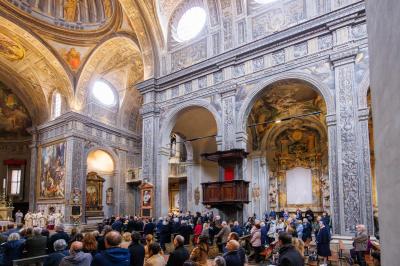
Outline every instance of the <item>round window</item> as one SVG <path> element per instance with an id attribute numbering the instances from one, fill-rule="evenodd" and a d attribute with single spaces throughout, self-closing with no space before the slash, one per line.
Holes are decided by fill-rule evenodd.
<path id="1" fill-rule="evenodd" d="M 106 82 L 100 81 L 96 81 L 93 86 L 93 87 L 92 91 L 95 98 L 103 104 L 106 105 L 111 106 L 116 104 L 116 98 L 114 93 L 111 87 Z"/>
<path id="2" fill-rule="evenodd" d="M 204 27 L 206 22 L 206 13 L 204 9 L 200 7 L 192 7 L 184 13 L 180 19 L 176 28 L 177 41 L 182 42 L 187 41 L 197 36 L 201 31 Z"/>

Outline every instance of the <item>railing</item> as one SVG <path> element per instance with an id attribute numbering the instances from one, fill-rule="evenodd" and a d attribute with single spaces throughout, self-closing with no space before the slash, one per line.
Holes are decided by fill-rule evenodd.
<path id="1" fill-rule="evenodd" d="M 42 266 L 44 262 L 48 255 L 41 255 L 43 256 L 39 256 L 27 258 L 15 260 L 13 260 L 13 266 L 20 266 L 29 265 Z"/>
<path id="2" fill-rule="evenodd" d="M 186 163 L 169 163 L 169 177 L 176 178 L 180 178 L 187 177 L 187 167 Z"/>

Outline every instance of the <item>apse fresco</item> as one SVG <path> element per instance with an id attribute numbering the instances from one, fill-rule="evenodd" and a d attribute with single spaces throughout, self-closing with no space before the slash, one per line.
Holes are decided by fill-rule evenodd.
<path id="1" fill-rule="evenodd" d="M 64 198 L 65 176 L 65 142 L 59 143 L 44 147 L 41 149 L 40 176 L 40 184 L 39 194 L 40 198 L 45 199 L 49 199 Z"/>
<path id="2" fill-rule="evenodd" d="M 31 119 L 27 110 L 18 97 L 9 89 L 2 83 L 0 81 L 0 138 L 12 139 L 20 137 L 29 136 L 29 134 L 26 129 L 32 126 Z"/>

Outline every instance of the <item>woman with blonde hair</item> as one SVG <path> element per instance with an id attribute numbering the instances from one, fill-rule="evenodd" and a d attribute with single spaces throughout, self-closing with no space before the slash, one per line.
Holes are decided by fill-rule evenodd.
<path id="1" fill-rule="evenodd" d="M 122 248 L 128 249 L 128 248 L 132 241 L 131 233 L 130 232 L 126 232 L 122 234 L 122 243 L 120 245 L 121 249 Z"/>
<path id="2" fill-rule="evenodd" d="M 82 243 L 83 241 L 83 246 L 82 251 L 85 253 L 89 253 L 92 255 L 93 259 L 94 257 L 97 253 L 97 242 L 94 234 L 92 233 L 86 233 L 83 238 Z"/>

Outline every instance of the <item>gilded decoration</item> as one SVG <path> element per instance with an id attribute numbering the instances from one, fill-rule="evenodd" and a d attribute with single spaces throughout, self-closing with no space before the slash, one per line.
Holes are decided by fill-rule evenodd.
<path id="1" fill-rule="evenodd" d="M 39 176 L 39 199 L 64 199 L 65 193 L 65 170 L 66 158 L 65 154 L 66 150 L 66 142 L 59 142 L 47 146 L 41 147 L 40 151 Z"/>
<path id="2" fill-rule="evenodd" d="M 0 138 L 4 139 L 30 136 L 26 129 L 32 126 L 32 122 L 29 114 L 27 110 L 19 98 L 8 88 L 4 84 L 0 82 Z"/>
<path id="3" fill-rule="evenodd" d="M 12 61 L 16 61 L 21 60 L 24 58 L 25 54 L 25 50 L 23 47 L 17 40 L 9 38 L 9 37 L 1 33 L 0 34 L 0 56 L 3 57 L 8 60 Z"/>
<path id="4" fill-rule="evenodd" d="M 86 185 L 86 211 L 94 211 L 92 212 L 102 211 L 103 207 L 102 203 L 103 199 L 103 184 L 105 180 L 101 177 L 95 172 L 91 172 L 87 174 Z"/>

